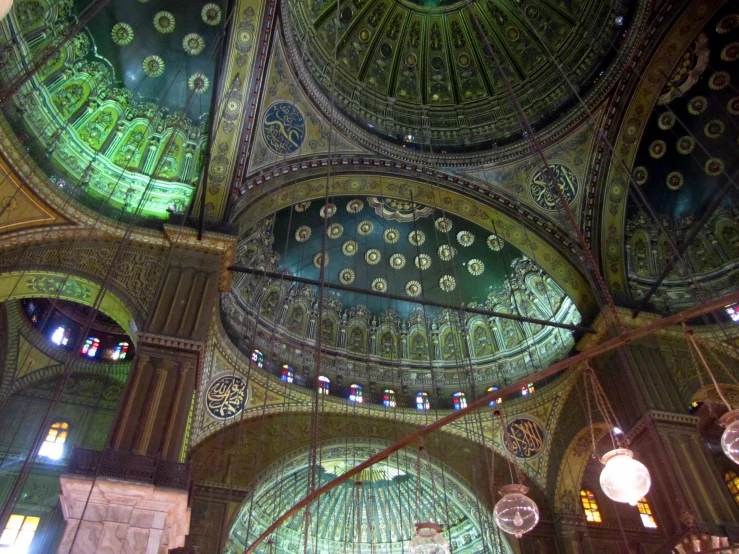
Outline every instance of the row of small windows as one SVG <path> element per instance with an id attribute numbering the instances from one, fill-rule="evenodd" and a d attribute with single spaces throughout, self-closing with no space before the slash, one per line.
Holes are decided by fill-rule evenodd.
<path id="1" fill-rule="evenodd" d="M 602 517 L 594 493 L 586 489 L 580 490 L 580 497 L 581 503 L 587 522 L 594 523 L 602 523 Z M 637 507 L 642 523 L 645 528 L 657 528 L 657 524 L 647 499 L 644 497 L 637 502 Z"/>
<path id="2" fill-rule="evenodd" d="M 123 360 L 127 357 L 128 351 L 130 346 L 128 342 L 120 342 L 119 344 L 105 352 L 103 358 L 116 361 Z M 63 325 L 56 328 L 50 337 L 51 342 L 59 346 L 68 346 L 71 334 L 70 329 Z M 80 350 L 81 354 L 91 358 L 95 358 L 100 348 L 100 339 L 91 335 L 85 341 Z"/>

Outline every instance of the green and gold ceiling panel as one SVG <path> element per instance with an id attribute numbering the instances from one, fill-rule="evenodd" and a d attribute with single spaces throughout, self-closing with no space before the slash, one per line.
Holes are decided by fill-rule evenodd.
<path id="1" fill-rule="evenodd" d="M 398 54 L 399 60 L 396 66 L 396 77 L 394 86 L 390 92 L 404 101 L 418 103 L 422 101 L 421 80 L 421 67 L 420 62 L 422 54 L 422 34 L 424 30 L 424 19 L 422 15 L 417 13 L 411 13 L 406 29 L 403 33 L 402 46 Z"/>

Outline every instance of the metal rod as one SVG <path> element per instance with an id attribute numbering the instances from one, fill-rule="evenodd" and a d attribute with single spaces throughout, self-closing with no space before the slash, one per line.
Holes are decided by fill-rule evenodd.
<path id="1" fill-rule="evenodd" d="M 658 331 L 735 302 L 739 301 L 739 291 L 721 298 L 667 317 L 635 330 L 625 332 L 611 339 L 520 380 L 497 391 L 492 392 L 477 400 L 470 402 L 466 408 L 454 411 L 442 418 L 401 439 L 392 445 L 312 492 L 279 517 L 245 550 L 243 554 L 252 554 L 259 545 L 281 525 L 291 517 L 322 495 L 405 447 L 417 441 L 422 437 L 472 413 L 478 409 L 489 405 L 490 401 L 520 391 L 522 386 L 538 381 L 556 374 L 571 366 L 648 336 Z"/>
<path id="2" fill-rule="evenodd" d="M 453 306 L 424 298 L 420 299 L 368 290 L 337 284 L 324 282 L 322 285 L 326 288 L 353 293 L 379 297 L 391 300 L 410 302 L 451 310 L 461 310 L 465 312 L 506 319 L 581 332 L 595 334 L 595 330 L 590 327 L 561 323 L 522 316 L 515 314 L 501 313 L 480 308 Z M 256 269 L 238 266 L 229 266 L 228 270 L 285 281 L 290 281 L 317 286 L 321 285 L 319 281 L 302 277 L 292 276 Z"/>

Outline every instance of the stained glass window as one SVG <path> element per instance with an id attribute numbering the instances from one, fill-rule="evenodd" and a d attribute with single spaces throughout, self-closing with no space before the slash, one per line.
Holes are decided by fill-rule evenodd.
<path id="1" fill-rule="evenodd" d="M 282 366 L 281 380 L 289 383 L 293 383 L 294 379 L 294 371 L 292 367 L 286 364 Z"/>
<path id="2" fill-rule="evenodd" d="M 489 402 L 489 406 L 495 406 L 501 403 L 502 403 L 502 398 L 498 398 L 497 400 L 493 400 Z M 499 390 L 499 386 L 492 386 L 487 389 L 487 393 L 489 393 L 494 392 Z"/>
<path id="3" fill-rule="evenodd" d="M 391 389 L 385 389 L 383 395 L 383 405 L 386 407 L 396 407 L 396 400 L 395 391 Z"/>
<path id="4" fill-rule="evenodd" d="M 40 522 L 40 517 L 27 516 L 16 514 L 12 514 L 9 519 L 4 530 L 0 536 L 0 551 L 16 554 L 25 554 L 29 548 Z"/>
<path id="5" fill-rule="evenodd" d="M 587 522 L 602 523 L 602 520 L 595 496 L 593 492 L 589 490 L 583 489 L 580 493 L 581 501 Z"/>
<path id="6" fill-rule="evenodd" d="M 453 406 L 455 410 L 463 409 L 467 407 L 467 403 L 465 395 L 463 392 L 457 392 L 452 395 L 453 397 Z"/>
<path id="7" fill-rule="evenodd" d="M 125 342 L 120 342 L 114 349 L 111 358 L 113 360 L 123 360 L 126 358 L 129 346 L 129 343 Z"/>
<path id="8" fill-rule="evenodd" d="M 357 384 L 352 384 L 350 387 L 350 393 L 349 400 L 353 402 L 361 403 L 363 401 L 362 394 L 362 386 Z"/>
<path id="9" fill-rule="evenodd" d="M 330 393 L 330 381 L 327 377 L 323 376 L 318 376 L 318 394 L 329 395 Z"/>
<path id="10" fill-rule="evenodd" d="M 64 444 L 67 440 L 69 428 L 69 424 L 65 422 L 56 422 L 51 425 L 46 437 L 39 450 L 39 456 L 45 457 L 54 460 L 58 460 L 62 457 L 64 449 Z"/>
<path id="11" fill-rule="evenodd" d="M 724 476 L 725 482 L 736 503 L 739 504 L 739 476 L 736 472 L 732 471 L 727 471 Z"/>
<path id="12" fill-rule="evenodd" d="M 59 326 L 54 332 L 51 336 L 51 341 L 57 345 L 64 346 L 68 344 L 70 336 L 70 330 L 65 328 L 65 326 Z"/>
<path id="13" fill-rule="evenodd" d="M 88 337 L 85 342 L 81 349 L 81 353 L 90 357 L 95 357 L 100 344 L 99 338 L 94 337 Z"/>
<path id="14" fill-rule="evenodd" d="M 416 406 L 417 410 L 426 410 L 430 409 L 430 400 L 427 392 L 419 391 L 416 396 Z"/>
<path id="15" fill-rule="evenodd" d="M 522 396 L 527 396 L 532 393 L 535 392 L 535 387 L 533 383 L 530 383 L 525 386 L 521 388 L 521 392 Z"/>
<path id="16" fill-rule="evenodd" d="M 645 496 L 637 502 L 637 506 L 644 528 L 658 528 L 656 521 L 653 516 L 651 508 Z"/>
<path id="17" fill-rule="evenodd" d="M 251 361 L 256 364 L 258 368 L 263 368 L 264 362 L 264 354 L 260 351 L 256 349 L 252 351 L 251 360 Z"/>
<path id="18" fill-rule="evenodd" d="M 735 322 L 739 322 L 739 303 L 737 303 L 726 307 L 726 311 L 730 318 Z"/>

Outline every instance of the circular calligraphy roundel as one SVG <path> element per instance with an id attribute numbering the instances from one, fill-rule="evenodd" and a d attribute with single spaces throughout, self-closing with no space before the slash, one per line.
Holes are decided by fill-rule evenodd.
<path id="1" fill-rule="evenodd" d="M 207 390 L 205 401 L 206 409 L 214 418 L 223 420 L 231 418 L 241 413 L 246 403 L 247 397 L 247 385 L 245 380 L 239 376 L 231 375 L 225 375 L 215 379 L 210 385 Z"/>
<path id="2" fill-rule="evenodd" d="M 508 423 L 506 427 L 505 440 L 506 448 L 518 458 L 526 459 L 534 457 L 543 451 L 545 440 L 545 432 L 539 424 L 531 419 L 523 417 L 520 417 Z"/>
<path id="3" fill-rule="evenodd" d="M 575 173 L 568 167 L 562 164 L 551 164 L 548 170 L 541 168 L 534 173 L 530 186 L 530 191 L 533 201 L 542 208 L 549 211 L 560 211 L 562 207 L 559 196 L 555 191 L 551 184 L 553 175 L 568 205 L 572 204 L 576 198 L 579 190 L 579 182 Z"/>
<path id="4" fill-rule="evenodd" d="M 294 104 L 288 102 L 280 101 L 270 105 L 266 111 L 262 124 L 263 136 L 267 145 L 275 154 L 282 155 L 291 154 L 300 148 L 304 140 L 306 132 L 306 125 L 304 116 Z"/>

